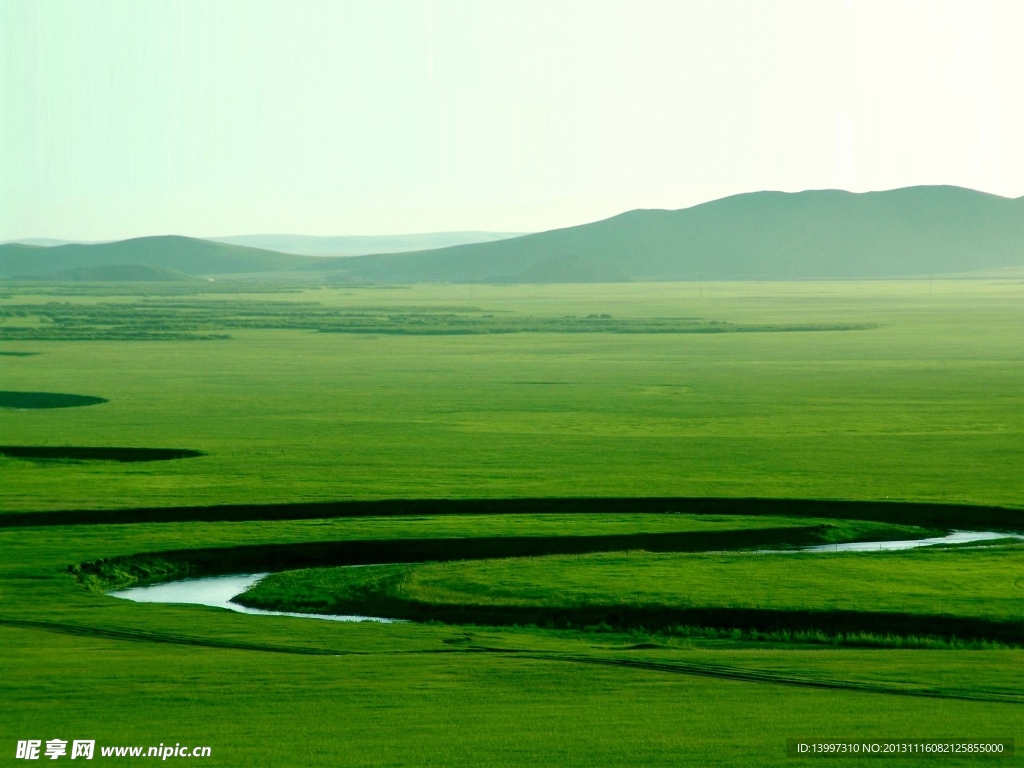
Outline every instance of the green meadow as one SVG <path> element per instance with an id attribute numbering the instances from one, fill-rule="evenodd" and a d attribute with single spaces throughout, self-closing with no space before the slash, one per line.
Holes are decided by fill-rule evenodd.
<path id="1" fill-rule="evenodd" d="M 1018 506 L 1024 495 L 1024 473 L 1019 472 L 1024 432 L 1021 383 L 1024 378 L 1024 287 L 1016 279 L 915 282 L 651 284 L 575 286 L 418 286 L 410 288 L 321 289 L 260 295 L 260 302 L 305 300 L 340 312 L 392 306 L 395 310 L 448 313 L 461 305 L 487 314 L 542 318 L 610 314 L 613 318 L 688 317 L 738 324 L 845 324 L 877 326 L 865 330 L 725 333 L 530 333 L 409 335 L 272 329 L 202 329 L 231 338 L 205 341 L 0 341 L 2 349 L 39 355 L 2 358 L 3 390 L 66 393 L 108 398 L 110 402 L 90 407 L 47 410 L 0 409 L 0 432 L 6 445 L 141 447 L 198 450 L 204 457 L 171 462 L 50 464 L 1 458 L 0 510 L 7 511 L 353 499 L 608 496 L 764 497 L 917 500 Z M 17 294 L 4 299 L 3 306 L 56 303 L 141 303 L 154 297 Z M 185 297 L 219 306 L 254 296 L 216 293 Z"/>
<path id="2" fill-rule="evenodd" d="M 156 285 L 6 283 L 0 287 L 0 723 L 0 762 L 12 762 L 17 739 L 96 739 L 98 745 L 207 744 L 212 766 L 785 765 L 786 738 L 1024 740 L 1024 554 L 1019 543 L 833 555 L 787 551 L 810 544 L 921 538 L 953 528 L 1024 530 L 1024 284 L 1017 278 L 900 281 L 383 286 L 319 285 L 299 278 Z M 387 616 L 408 621 L 348 623 L 115 599 L 106 591 L 190 576 L 274 572 L 239 600 L 272 609 Z M 287 505 L 388 500 L 480 501 L 471 514 L 309 509 Z M 942 524 L 900 516 L 924 504 L 948 511 Z M 510 499 L 548 499 L 544 514 L 498 505 Z M 678 499 L 659 511 L 630 511 L 628 499 Z M 585 499 L 625 499 L 622 509 L 588 508 Z M 734 500 L 727 514 L 710 514 L 701 501 Z M 175 509 L 175 522 L 148 521 L 157 508 Z M 746 499 L 777 500 L 769 511 L 745 507 Z M 798 501 L 865 502 L 810 509 Z M 221 520 L 216 505 L 250 505 Z"/>

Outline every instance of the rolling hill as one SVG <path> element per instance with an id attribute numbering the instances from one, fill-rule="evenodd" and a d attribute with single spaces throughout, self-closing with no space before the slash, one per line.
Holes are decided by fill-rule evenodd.
<path id="1" fill-rule="evenodd" d="M 60 272 L 112 265 L 144 265 L 194 275 L 313 271 L 329 273 L 329 280 L 392 283 L 443 282 L 548 283 L 689 280 L 875 278 L 956 274 L 1024 267 L 1024 198 L 1010 199 L 958 187 L 934 186 L 865 193 L 829 190 L 794 193 L 760 192 L 738 195 L 680 210 L 636 210 L 594 223 L 506 239 L 411 252 L 342 257 L 302 256 L 212 241 L 173 236 L 139 238 L 120 242 L 39 247 L 17 244 L 0 245 L 0 276 L 48 276 Z"/>
<path id="2" fill-rule="evenodd" d="M 58 281 L 128 282 L 187 282 L 201 279 L 164 267 L 157 267 L 141 264 L 110 264 L 101 266 L 78 267 L 43 276 L 32 276 L 32 279 L 38 279 Z"/>
<path id="3" fill-rule="evenodd" d="M 338 268 L 357 278 L 398 282 L 587 282 L 628 278 L 636 280 L 863 278 L 963 273 L 1024 265 L 1024 198 L 1009 199 L 957 187 L 914 187 L 861 194 L 832 190 L 793 193 L 761 192 L 739 195 L 680 210 L 635 210 L 602 221 L 490 243 L 459 246 L 419 253 L 366 256 L 349 259 Z"/>
<path id="4" fill-rule="evenodd" d="M 71 244 L 48 247 L 14 244 L 0 245 L 0 275 L 8 277 L 44 277 L 48 279 L 61 272 L 121 265 L 142 265 L 179 272 L 187 275 L 236 274 L 303 270 L 319 260 L 314 257 L 303 257 L 179 236 L 154 236 L 107 243 L 87 244 Z"/>

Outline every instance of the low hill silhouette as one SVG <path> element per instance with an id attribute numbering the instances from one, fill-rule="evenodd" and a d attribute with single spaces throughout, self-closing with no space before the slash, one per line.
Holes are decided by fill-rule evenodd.
<path id="1" fill-rule="evenodd" d="M 0 245 L 0 275 L 11 277 L 42 277 L 69 270 L 108 267 L 112 265 L 139 265 L 172 270 L 188 275 L 231 274 L 290 271 L 308 269 L 309 263 L 318 261 L 315 257 L 304 257 L 180 236 L 154 236 L 107 243 L 65 245 L 45 247 L 16 244 Z"/>
<path id="2" fill-rule="evenodd" d="M 680 210 L 634 210 L 602 221 L 495 242 L 459 246 L 427 252 L 356 257 L 338 266 L 353 277 L 400 282 L 446 281 L 453 282 L 583 282 L 628 278 L 636 280 L 867 278 L 963 273 L 1024 265 L 1024 198 L 1010 199 L 957 187 L 913 187 L 890 191 L 859 194 L 833 190 L 794 193 L 762 192 L 739 195 Z"/>
<path id="3" fill-rule="evenodd" d="M 275 272 L 326 272 L 330 281 L 413 283 L 422 282 L 566 283 L 641 280 L 818 279 L 878 278 L 962 274 L 1024 267 L 1024 198 L 1010 199 L 959 187 L 931 186 L 865 193 L 825 190 L 795 193 L 761 192 L 738 195 L 679 210 L 634 210 L 602 221 L 508 239 L 411 252 L 345 257 L 302 256 L 178 236 L 149 237 L 117 242 L 39 247 L 17 244 L 0 245 L 0 276 L 44 276 L 68 270 L 132 264 L 172 270 L 189 275 L 245 274 Z"/>
<path id="4" fill-rule="evenodd" d="M 198 280 L 198 277 L 188 275 L 168 268 L 151 266 L 143 264 L 111 264 L 91 267 L 78 267 L 39 277 L 33 279 L 40 279 L 60 281 L 142 282 L 177 282 Z"/>

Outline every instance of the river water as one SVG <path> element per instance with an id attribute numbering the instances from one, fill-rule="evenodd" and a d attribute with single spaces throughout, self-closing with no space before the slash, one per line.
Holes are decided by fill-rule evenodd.
<path id="1" fill-rule="evenodd" d="M 222 608 L 242 613 L 279 616 L 287 616 L 349 622 L 373 621 L 392 624 L 392 619 L 376 617 L 271 611 L 252 608 L 230 602 L 232 598 L 242 594 L 268 574 L 258 573 L 182 580 L 127 589 L 107 593 L 111 596 L 138 602 L 203 605 Z"/>
<path id="2" fill-rule="evenodd" d="M 856 552 L 897 551 L 943 544 L 960 544 L 991 540 L 1012 538 L 1024 540 L 1024 536 L 1016 534 L 989 532 L 954 531 L 945 536 L 912 540 L 865 542 L 855 542 L 804 547 L 799 550 L 806 552 Z"/>

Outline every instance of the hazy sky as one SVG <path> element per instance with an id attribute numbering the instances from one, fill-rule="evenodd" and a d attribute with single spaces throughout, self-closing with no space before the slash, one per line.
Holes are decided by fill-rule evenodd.
<path id="1" fill-rule="evenodd" d="M 861 191 L 919 184 L 958 184 L 1012 197 L 1024 195 L 1024 0 L 954 2 L 745 0 L 430 2 L 252 2 L 112 2 L 0 0 L 0 240 L 24 236 L 95 239 L 167 233 L 218 235 L 247 233 L 374 234 L 471 229 L 526 231 L 579 223 L 638 207 L 678 208 L 741 191 L 837 187 Z"/>

